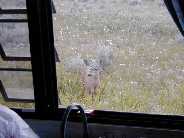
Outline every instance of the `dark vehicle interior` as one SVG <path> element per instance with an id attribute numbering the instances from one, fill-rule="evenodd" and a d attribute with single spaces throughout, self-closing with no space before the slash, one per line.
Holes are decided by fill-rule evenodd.
<path id="1" fill-rule="evenodd" d="M 132 112 L 126 112 L 94 109 L 92 110 L 87 110 L 83 108 L 83 105 L 75 104 L 69 105 L 65 107 L 61 105 L 63 101 L 59 97 L 58 93 L 56 65 L 60 60 L 57 49 L 55 48 L 53 24 L 53 16 L 57 11 L 53 1 L 49 0 L 26 0 L 26 5 L 20 8 L 18 7 L 6 7 L 6 4 L 0 6 L 0 24 L 5 27 L 9 25 L 10 29 L 12 24 L 16 24 L 17 30 L 21 32 L 22 30 L 19 24 L 27 27 L 28 36 L 23 36 L 28 37 L 29 41 L 21 40 L 21 43 L 29 43 L 27 47 L 19 45 L 14 40 L 15 46 L 20 48 L 18 54 L 13 52 L 13 48 L 9 47 L 10 43 L 5 42 L 9 40 L 3 37 L 3 27 L 0 30 L 2 33 L 0 33 L 0 53 L 1 59 L 0 64 L 0 91 L 5 102 L 9 102 L 18 106 L 14 107 L 10 106 L 17 114 L 21 116 L 40 138 L 60 138 L 64 137 L 73 138 L 122 138 L 184 138 L 184 116 L 180 115 L 159 114 Z M 163 0 L 166 7 L 178 29 L 184 38 L 184 0 Z M 7 82 L 4 78 L 12 77 L 12 81 L 14 78 L 10 75 L 17 72 L 19 78 L 23 74 L 31 77 L 31 82 L 33 82 L 32 88 L 24 89 L 24 90 L 12 87 L 10 88 L 6 87 Z M 11 38 L 11 35 L 18 36 L 18 32 L 11 31 L 9 35 Z M 19 63 L 15 66 L 7 66 L 10 62 Z M 21 81 L 30 81 L 30 77 L 26 77 Z M 21 104 L 25 104 L 29 108 L 21 108 Z M 21 65 L 25 62 L 24 66 Z"/>

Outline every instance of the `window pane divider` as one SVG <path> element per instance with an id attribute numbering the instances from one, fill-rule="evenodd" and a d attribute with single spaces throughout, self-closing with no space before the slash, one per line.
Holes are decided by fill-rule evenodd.
<path id="1" fill-rule="evenodd" d="M 52 118 L 57 114 L 58 110 L 58 94 L 57 90 L 56 69 L 55 57 L 54 50 L 55 52 L 54 45 L 53 27 L 52 18 L 52 7 L 51 0 L 27 0 L 28 21 L 29 33 L 30 42 L 31 60 L 32 65 L 33 81 L 34 88 L 35 104 L 35 110 L 38 114 L 40 118 Z"/>

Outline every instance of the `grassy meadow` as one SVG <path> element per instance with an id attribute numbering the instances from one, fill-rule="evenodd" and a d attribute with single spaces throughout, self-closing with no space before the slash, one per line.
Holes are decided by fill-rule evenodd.
<path id="1" fill-rule="evenodd" d="M 183 39 L 171 18 L 165 6 L 157 0 L 142 0 L 141 3 L 130 3 L 133 1 L 127 0 L 110 0 L 106 1 L 96 0 L 69 0 L 55 0 L 57 13 L 54 16 L 55 44 L 62 62 L 57 64 L 58 89 L 62 105 L 66 106 L 74 102 L 82 104 L 85 108 L 93 109 L 112 110 L 130 112 L 137 112 L 165 114 L 174 114 L 183 115 L 184 111 L 184 52 Z M 80 75 L 69 71 L 65 71 L 62 63 L 69 57 L 79 55 L 84 58 L 89 58 L 94 57 L 99 47 L 105 45 L 113 47 L 113 64 L 109 66 L 107 70 L 102 73 L 101 80 L 101 84 L 94 99 L 85 93 L 80 81 Z"/>

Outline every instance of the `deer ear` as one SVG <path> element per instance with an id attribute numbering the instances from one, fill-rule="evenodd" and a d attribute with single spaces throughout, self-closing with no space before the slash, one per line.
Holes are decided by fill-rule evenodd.
<path id="1" fill-rule="evenodd" d="M 86 66 L 89 66 L 89 61 L 87 59 L 83 59 L 84 62 Z"/>

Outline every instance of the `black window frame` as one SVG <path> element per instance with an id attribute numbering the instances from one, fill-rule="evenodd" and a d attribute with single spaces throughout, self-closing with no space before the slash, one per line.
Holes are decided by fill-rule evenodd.
<path id="1" fill-rule="evenodd" d="M 58 110 L 58 97 L 57 90 L 56 69 L 55 57 L 54 42 L 53 30 L 52 17 L 52 4 L 51 0 L 28 0 L 26 1 L 27 5 L 27 11 L 28 21 L 29 35 L 30 43 L 31 61 L 32 66 L 33 82 L 34 89 L 35 103 L 35 111 L 38 115 L 41 118 L 45 117 L 47 118 L 54 117 L 56 114 Z"/>
<path id="2" fill-rule="evenodd" d="M 184 19 L 181 19 L 183 18 L 178 16 L 184 16 L 184 1 L 182 0 L 164 0 L 164 2 L 173 19 L 173 20 L 178 28 L 180 32 L 183 36 L 184 38 L 184 22 L 183 24 Z"/>
<path id="3" fill-rule="evenodd" d="M 25 119 L 33 119 L 52 120 L 56 120 L 60 121 L 65 108 L 59 108 L 58 105 L 57 78 L 56 80 L 56 68 L 54 52 L 54 41 L 53 30 L 52 15 L 51 4 L 52 6 L 51 0 L 27 0 L 28 16 L 30 38 L 31 52 L 31 59 L 33 75 L 33 79 L 35 99 L 35 110 L 13 109 L 15 111 L 22 117 Z M 118 125 L 123 125 L 134 126 L 147 127 L 158 128 L 175 129 L 184 130 L 184 116 L 174 115 L 162 115 L 139 113 L 132 113 L 112 111 L 95 110 L 89 113 L 86 112 L 88 118 L 88 122 L 91 123 L 109 124 Z M 72 114 L 71 121 L 75 122 L 79 122 L 79 116 L 75 114 Z"/>

